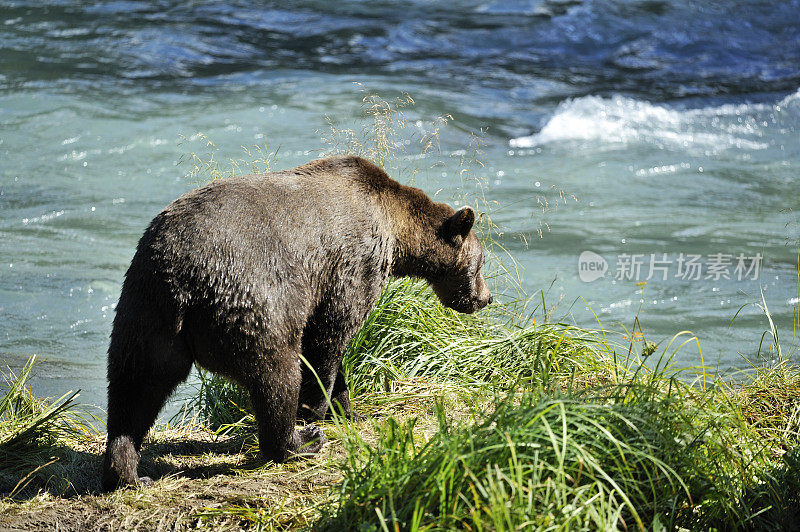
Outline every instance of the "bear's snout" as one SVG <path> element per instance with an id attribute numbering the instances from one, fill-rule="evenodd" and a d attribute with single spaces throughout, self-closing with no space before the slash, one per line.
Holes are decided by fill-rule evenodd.
<path id="1" fill-rule="evenodd" d="M 487 306 L 493 302 L 493 295 L 487 291 L 486 295 L 476 298 L 475 312 L 476 311 L 480 310 Z"/>
<path id="2" fill-rule="evenodd" d="M 493 302 L 493 297 L 491 293 L 487 291 L 485 295 L 477 295 L 468 299 L 468 300 L 461 302 L 450 302 L 444 304 L 460 313 L 469 314 L 479 311 Z"/>
<path id="3" fill-rule="evenodd" d="M 489 289 L 487 284 L 482 274 L 480 272 L 477 279 L 476 288 L 477 293 L 476 298 L 476 310 L 480 310 L 493 302 L 493 296 Z"/>

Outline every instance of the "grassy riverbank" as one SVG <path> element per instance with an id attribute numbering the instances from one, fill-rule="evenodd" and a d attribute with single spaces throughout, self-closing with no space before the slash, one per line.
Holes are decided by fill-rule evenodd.
<path id="1" fill-rule="evenodd" d="M 0 404 L 0 528 L 82 530 L 156 529 L 371 530 L 736 530 L 794 530 L 800 528 L 800 375 L 795 352 L 781 347 L 770 319 L 754 371 L 729 379 L 705 368 L 677 370 L 671 361 L 684 343 L 698 341 L 686 332 L 660 345 L 647 342 L 637 320 L 627 337 L 550 322 L 544 300 L 514 299 L 519 277 L 502 269 L 514 263 L 493 237 L 498 230 L 485 215 L 477 227 L 491 257 L 487 270 L 495 272 L 497 303 L 474 315 L 461 315 L 442 307 L 425 285 L 408 280 L 393 280 L 345 354 L 344 367 L 356 409 L 369 419 L 355 424 L 339 419 L 322 424 L 329 441 L 316 458 L 279 465 L 261 462 L 245 393 L 224 381 L 205 374 L 182 419 L 154 428 L 145 443 L 139 472 L 157 480 L 153 486 L 100 494 L 99 476 L 104 440 L 71 394 L 49 402 L 32 397 L 25 384 L 31 368 L 8 377 Z M 364 155 L 413 182 L 414 171 L 398 153 L 405 149 L 403 107 L 414 103 L 409 96 L 392 103 L 366 93 L 363 124 L 351 130 L 332 125 L 324 141 L 335 151 Z M 275 155 L 266 148 L 221 170 L 211 142 L 201 137 L 210 155 L 188 155 L 191 179 L 201 182 L 241 171 L 267 170 Z M 480 168 L 478 144 L 455 161 L 461 195 L 483 212 L 491 210 L 469 168 Z M 445 117 L 432 121 L 432 130 L 418 139 L 423 154 L 435 149 Z M 555 204 L 569 196 L 558 190 Z"/>
<path id="2" fill-rule="evenodd" d="M 742 383 L 665 369 L 675 345 L 656 347 L 646 366 L 640 363 L 641 342 L 616 345 L 603 333 L 537 321 L 518 304 L 496 305 L 491 311 L 466 317 L 443 308 L 422 284 L 394 280 L 346 354 L 345 365 L 357 408 L 371 419 L 362 423 L 330 422 L 323 427 L 331 441 L 317 458 L 278 466 L 260 461 L 245 400 L 237 390 L 217 379 L 207 377 L 191 407 L 192 421 L 161 427 L 150 435 L 142 460 L 142 472 L 156 478 L 155 486 L 100 495 L 98 477 L 103 442 L 68 396 L 48 406 L 26 392 L 24 371 L 5 391 L 0 432 L 1 481 L 0 526 L 22 528 L 156 528 L 238 527 L 338 530 L 674 529 L 792 529 L 800 523 L 800 456 L 797 452 L 800 420 L 800 371 L 785 359 L 773 360 Z"/>

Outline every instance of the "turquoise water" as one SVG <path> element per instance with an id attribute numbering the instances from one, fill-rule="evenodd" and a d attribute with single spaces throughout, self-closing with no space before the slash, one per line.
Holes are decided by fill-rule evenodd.
<path id="1" fill-rule="evenodd" d="M 242 157 L 241 147 L 264 143 L 279 150 L 275 169 L 295 166 L 325 151 L 326 116 L 347 125 L 361 112 L 357 81 L 390 99 L 408 91 L 417 103 L 405 112 L 411 131 L 443 113 L 454 115 L 441 137 L 441 168 L 435 153 L 405 161 L 421 170 L 417 182 L 430 193 L 450 201 L 461 184 L 454 164 L 474 132 L 485 127 L 482 178 L 503 243 L 520 262 L 525 290 L 544 293 L 552 318 L 595 327 L 595 314 L 606 328 L 620 332 L 638 313 L 648 340 L 665 342 L 683 329 L 696 333 L 706 363 L 727 370 L 746 368 L 769 324 L 756 304 L 764 296 L 788 349 L 798 304 L 797 249 L 798 168 L 800 161 L 800 6 L 797 2 L 730 2 L 698 6 L 685 2 L 475 2 L 457 3 L 298 3 L 279 8 L 252 3 L 114 2 L 85 7 L 78 3 L 0 2 L 0 360 L 17 369 L 34 352 L 44 360 L 34 384 L 36 393 L 55 395 L 81 388 L 83 403 L 105 405 L 105 350 L 123 275 L 146 223 L 170 201 L 192 186 L 180 161 L 190 152 L 205 152 L 199 131 L 217 143 L 219 160 Z M 578 257 L 588 250 L 607 262 L 606 275 L 589 283 L 581 280 Z M 757 276 L 737 280 L 737 257 L 762 257 Z M 677 269 L 680 257 L 697 256 L 702 269 L 699 280 Z M 700 363 L 698 344 L 689 344 L 675 356 L 680 366 Z M 622 267 L 626 255 L 641 263 L 638 277 Z M 636 283 L 648 277 L 652 253 L 659 262 L 643 291 Z M 714 279 L 714 255 L 729 278 Z M 408 153 L 420 151 L 410 138 Z"/>

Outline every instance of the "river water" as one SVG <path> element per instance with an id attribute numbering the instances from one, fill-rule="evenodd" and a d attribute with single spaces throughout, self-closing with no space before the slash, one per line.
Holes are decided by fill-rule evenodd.
<path id="1" fill-rule="evenodd" d="M 295 166 L 325 151 L 326 115 L 337 124 L 351 124 L 361 111 L 359 83 L 391 100 L 407 91 L 417 103 L 404 109 L 409 131 L 430 126 L 435 116 L 453 115 L 440 137 L 440 151 L 405 160 L 419 170 L 417 184 L 446 201 L 465 188 L 454 165 L 475 133 L 484 128 L 480 175 L 501 243 L 518 259 L 525 291 L 546 300 L 551 319 L 597 326 L 620 332 L 639 316 L 647 339 L 665 345 L 674 334 L 687 329 L 699 337 L 676 354 L 678 365 L 706 364 L 727 371 L 748 367 L 769 324 L 758 304 L 764 296 L 787 352 L 792 352 L 793 316 L 798 307 L 798 168 L 800 164 L 800 9 L 799 1 L 559 1 L 527 0 L 283 2 L 279 3 L 178 1 L 143 2 L 0 1 L 0 361 L 18 369 L 33 352 L 45 360 L 34 383 L 36 393 L 55 396 L 80 387 L 83 402 L 104 406 L 105 349 L 122 278 L 145 224 L 172 199 L 189 188 L 187 154 L 206 152 L 200 132 L 217 144 L 216 158 L 242 157 L 241 145 L 280 148 L 273 169 Z M 405 149 L 419 154 L 415 135 Z"/>

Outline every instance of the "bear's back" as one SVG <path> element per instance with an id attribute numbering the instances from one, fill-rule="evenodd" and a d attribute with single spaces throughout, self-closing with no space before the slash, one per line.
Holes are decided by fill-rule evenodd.
<path id="1" fill-rule="evenodd" d="M 391 230 L 378 202 L 356 175 L 324 164 L 311 163 L 293 170 L 256 175 L 239 176 L 216 181 L 187 193 L 175 200 L 156 216 L 141 239 L 127 276 L 128 292 L 141 291 L 144 298 L 148 292 L 179 306 L 206 305 L 229 310 L 233 307 L 250 308 L 267 305 L 266 313 L 285 312 L 286 300 L 292 301 L 299 313 L 311 312 L 329 287 L 348 277 L 358 277 L 369 271 L 385 279 L 391 252 Z"/>

